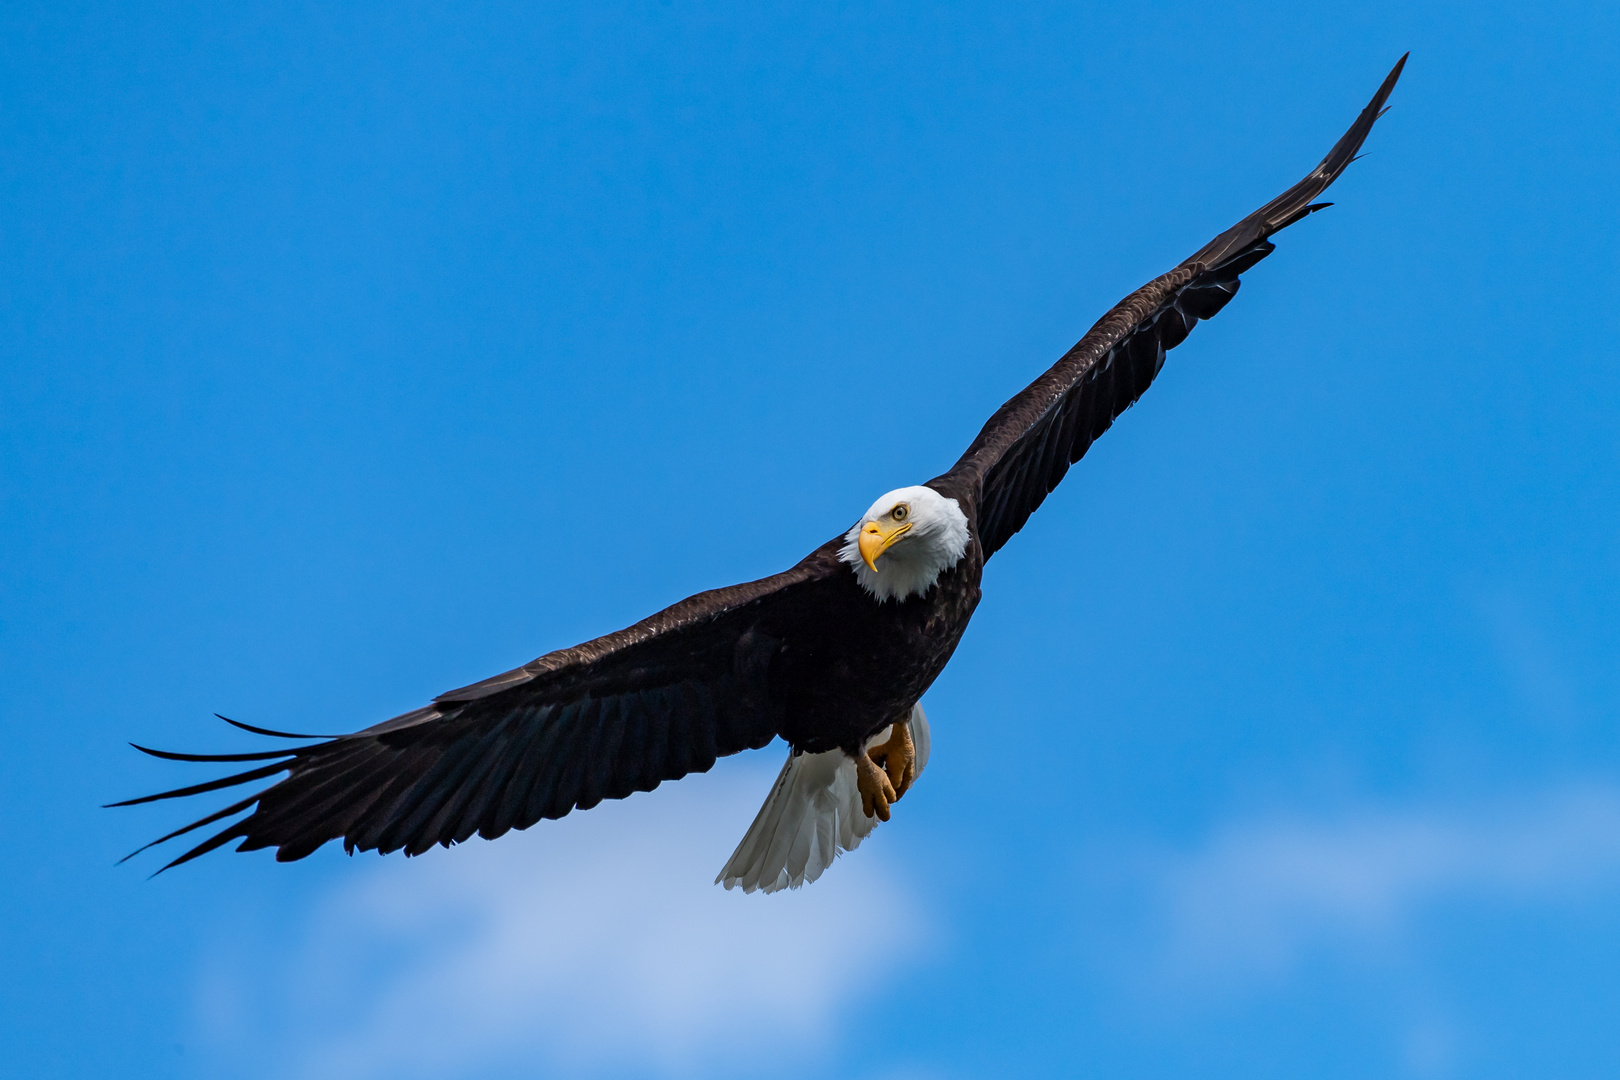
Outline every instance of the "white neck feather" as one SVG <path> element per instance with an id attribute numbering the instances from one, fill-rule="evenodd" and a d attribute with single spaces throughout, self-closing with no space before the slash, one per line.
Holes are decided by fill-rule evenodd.
<path id="1" fill-rule="evenodd" d="M 949 499 L 923 485 L 894 490 L 880 498 L 846 534 L 844 546 L 839 551 L 840 560 L 850 565 L 863 589 L 880 602 L 894 599 L 901 602 L 926 593 L 943 572 L 955 566 L 965 554 L 969 536 L 967 519 L 956 499 Z M 857 541 L 864 525 L 884 515 L 898 502 L 906 502 L 910 508 L 911 529 L 876 559 L 878 569 L 875 573 L 862 561 Z"/>

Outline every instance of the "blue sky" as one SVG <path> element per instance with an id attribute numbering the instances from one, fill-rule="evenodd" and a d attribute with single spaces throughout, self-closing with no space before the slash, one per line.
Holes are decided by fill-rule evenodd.
<path id="1" fill-rule="evenodd" d="M 6 685 L 0 799 L 9 838 L 0 885 L 0 1052 L 18 1077 L 790 1076 L 795 1077 L 1610 1077 L 1620 1070 L 1620 556 L 1620 367 L 1615 360 L 1620 21 L 1612 5 L 1514 5 L 710 6 L 656 4 L 303 7 L 8 5 L 0 18 L 0 676 Z M 780 744 L 646 796 L 420 860 L 220 854 L 149 881 L 156 860 L 113 861 L 183 818 L 187 808 L 98 809 L 195 774 L 126 748 L 253 749 L 210 714 L 295 730 L 351 730 L 549 650 L 615 629 L 697 590 L 774 573 L 844 527 L 880 493 L 945 469 L 998 404 L 1059 356 L 1106 307 L 1308 171 L 1408 48 L 1413 59 L 1367 152 L 1330 193 L 1337 206 L 1295 227 L 987 570 L 984 602 L 952 665 L 926 698 L 935 738 L 928 774 L 870 842 L 799 894 L 743 897 L 708 884 L 764 797 Z"/>

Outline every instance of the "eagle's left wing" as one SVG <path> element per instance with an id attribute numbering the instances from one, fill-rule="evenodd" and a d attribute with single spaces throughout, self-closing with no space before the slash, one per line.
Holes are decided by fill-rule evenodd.
<path id="1" fill-rule="evenodd" d="M 1240 275 L 1274 250 L 1267 238 L 1327 204 L 1312 204 L 1357 155 L 1404 67 L 1403 55 L 1356 121 L 1317 167 L 1300 182 L 1223 233 L 1171 271 L 1135 291 L 1110 310 L 1059 362 L 995 413 L 955 467 L 929 484 L 945 491 L 978 491 L 978 532 L 986 560 L 1016 533 L 1090 446 L 1146 389 L 1162 367 L 1166 351 L 1181 343 L 1200 319 L 1212 318 L 1237 292 Z"/>

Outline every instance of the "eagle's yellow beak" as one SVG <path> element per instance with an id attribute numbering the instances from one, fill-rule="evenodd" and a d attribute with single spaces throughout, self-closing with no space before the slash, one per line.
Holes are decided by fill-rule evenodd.
<path id="1" fill-rule="evenodd" d="M 863 526 L 858 539 L 858 548 L 863 561 L 873 572 L 877 572 L 876 560 L 895 542 L 913 527 L 910 522 L 896 524 L 879 521 L 872 521 Z"/>

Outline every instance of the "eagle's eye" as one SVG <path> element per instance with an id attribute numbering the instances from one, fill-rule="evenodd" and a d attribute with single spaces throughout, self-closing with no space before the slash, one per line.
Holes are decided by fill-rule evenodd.
<path id="1" fill-rule="evenodd" d="M 897 521 L 904 521 L 908 515 L 908 507 L 904 504 L 900 504 L 893 508 L 891 512 L 891 517 Z"/>

